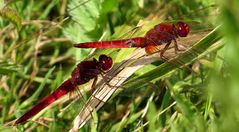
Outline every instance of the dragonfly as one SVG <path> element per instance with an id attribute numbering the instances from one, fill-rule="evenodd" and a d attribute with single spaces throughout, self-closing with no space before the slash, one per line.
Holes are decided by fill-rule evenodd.
<path id="1" fill-rule="evenodd" d="M 44 98 L 37 104 L 27 112 L 15 121 L 15 125 L 22 123 L 26 121 L 54 102 L 63 96 L 70 92 L 75 90 L 77 87 L 78 86 L 84 84 L 88 82 L 92 79 L 94 79 L 93 85 L 97 80 L 97 76 L 100 74 L 104 73 L 109 70 L 110 70 L 113 64 L 113 62 L 112 58 L 106 55 L 100 55 L 98 60 L 94 58 L 92 59 L 94 60 L 87 61 L 83 61 L 78 64 L 73 70 L 71 74 L 71 78 L 68 79 L 61 84 L 56 90 L 46 97 Z"/>
<path id="2" fill-rule="evenodd" d="M 161 23 L 155 26 L 146 33 L 144 37 L 139 37 L 127 39 L 120 40 L 104 41 L 93 42 L 89 42 L 74 44 L 74 47 L 79 48 L 129 48 L 136 47 L 145 48 L 146 53 L 148 54 L 152 54 L 159 51 L 160 50 L 156 47 L 159 45 L 167 44 L 164 47 L 160 52 L 160 57 L 163 58 L 165 52 L 169 47 L 173 40 L 174 44 L 175 52 L 180 51 L 178 47 L 177 41 L 176 39 L 180 37 L 187 37 L 190 31 L 190 27 L 187 23 L 180 21 L 179 21 L 175 24 L 173 24 Z"/>

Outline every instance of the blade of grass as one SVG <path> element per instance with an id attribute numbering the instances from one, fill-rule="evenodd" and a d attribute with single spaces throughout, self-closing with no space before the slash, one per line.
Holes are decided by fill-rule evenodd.
<path id="1" fill-rule="evenodd" d="M 49 76 L 51 75 L 55 68 L 56 67 L 54 67 L 50 69 L 47 73 L 44 80 L 37 89 L 32 95 L 32 96 L 23 102 L 20 106 L 20 108 L 24 108 L 31 104 L 33 104 L 31 103 L 38 99 L 38 97 L 42 91 L 45 85 L 47 80 L 48 80 Z"/>

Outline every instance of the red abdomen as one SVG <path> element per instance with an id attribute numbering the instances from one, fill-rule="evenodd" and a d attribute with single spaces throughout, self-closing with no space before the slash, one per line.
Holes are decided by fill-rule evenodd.
<path id="1" fill-rule="evenodd" d="M 103 41 L 93 42 L 88 42 L 76 44 L 74 44 L 74 47 L 81 48 L 122 48 L 139 47 L 145 47 L 145 38 L 141 37 L 136 37 L 138 38 L 134 38 L 121 40 Z"/>
<path id="2" fill-rule="evenodd" d="M 70 91 L 74 90 L 75 87 L 74 87 L 69 79 L 67 80 L 58 87 L 60 88 L 58 88 L 51 94 L 43 99 L 36 105 L 26 113 L 18 119 L 15 123 L 16 124 L 22 123 L 23 122 L 27 120 L 38 113 L 46 107 L 54 102 L 61 97 L 66 94 Z"/>

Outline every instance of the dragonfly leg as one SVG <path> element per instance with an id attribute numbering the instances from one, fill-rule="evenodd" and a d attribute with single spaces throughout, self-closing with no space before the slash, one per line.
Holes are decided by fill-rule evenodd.
<path id="1" fill-rule="evenodd" d="M 95 90 L 96 85 L 98 78 L 97 76 L 96 76 L 93 81 L 91 88 L 93 89 L 91 89 L 91 93 L 92 95 Z"/>
<path id="2" fill-rule="evenodd" d="M 175 53 L 176 54 L 178 54 L 178 51 L 185 51 L 183 49 L 179 49 L 177 42 L 175 38 L 173 38 L 174 43 L 175 47 L 174 45 Z"/>
<path id="3" fill-rule="evenodd" d="M 164 59 L 162 58 L 164 58 L 164 54 L 165 52 L 169 47 L 171 43 L 172 42 L 168 42 L 165 46 L 160 52 L 160 58 Z"/>
<path id="4" fill-rule="evenodd" d="M 121 86 L 115 86 L 110 84 L 108 79 L 107 77 L 102 74 L 101 73 L 102 78 L 107 86 L 111 88 L 115 88 L 113 87 L 118 88 L 122 87 L 121 88 L 123 87 Z M 109 79 L 113 79 L 114 78 L 109 78 Z"/>

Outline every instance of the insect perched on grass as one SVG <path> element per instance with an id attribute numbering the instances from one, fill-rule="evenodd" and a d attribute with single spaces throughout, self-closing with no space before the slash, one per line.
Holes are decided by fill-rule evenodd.
<path id="1" fill-rule="evenodd" d="M 179 51 L 178 45 L 176 39 L 176 38 L 181 37 L 186 37 L 188 34 L 190 30 L 190 26 L 186 23 L 179 21 L 176 25 L 172 24 L 159 24 L 157 25 L 153 28 L 148 31 L 144 37 L 139 37 L 122 40 L 104 41 L 94 42 L 90 42 L 75 44 L 74 46 L 78 48 L 125 48 L 138 47 L 145 48 L 146 53 L 150 54 L 154 53 L 158 51 L 157 46 L 161 45 L 166 43 L 165 47 L 160 51 L 160 57 L 163 57 L 164 54 L 170 45 L 172 41 L 174 42 L 175 52 Z"/>
<path id="2" fill-rule="evenodd" d="M 77 65 L 77 67 L 72 71 L 71 78 L 70 78 L 65 81 L 51 94 L 46 97 L 42 100 L 36 105 L 26 113 L 16 120 L 15 124 L 18 124 L 24 122 L 41 111 L 42 110 L 57 100 L 64 95 L 76 89 L 78 85 L 81 85 L 86 83 L 90 80 L 93 79 L 97 80 L 97 75 L 102 74 L 104 73 L 102 72 L 108 71 L 112 66 L 113 62 L 111 58 L 105 55 L 100 55 L 99 60 L 94 59 L 90 61 L 83 61 Z"/>

